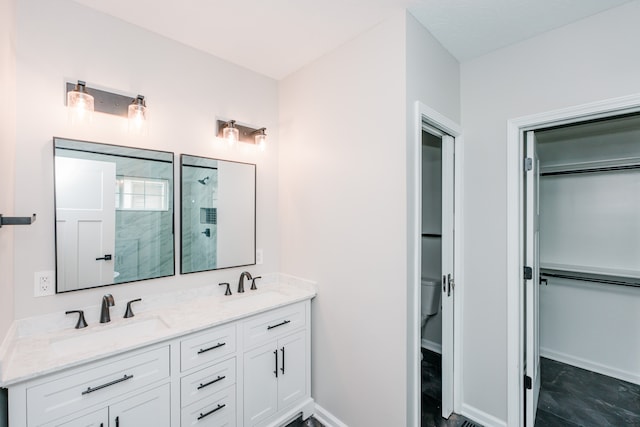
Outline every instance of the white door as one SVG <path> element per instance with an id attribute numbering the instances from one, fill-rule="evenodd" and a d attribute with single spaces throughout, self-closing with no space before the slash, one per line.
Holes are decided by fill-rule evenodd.
<path id="1" fill-rule="evenodd" d="M 170 427 L 170 385 L 166 384 L 157 388 L 140 394 L 118 403 L 114 404 L 109 407 L 109 414 L 110 422 L 109 427 L 139 427 L 143 426 L 164 427 Z"/>
<path id="2" fill-rule="evenodd" d="M 56 198 L 56 219 L 57 265 L 57 289 L 62 292 L 72 290 L 114 283 L 115 235 L 115 206 L 116 164 L 112 163 L 55 156 Z"/>
<path id="3" fill-rule="evenodd" d="M 529 130 L 526 134 L 526 150 L 527 154 L 525 184 L 526 188 L 525 209 L 525 268 L 531 268 L 530 280 L 527 272 L 525 272 L 525 300 L 526 332 L 525 355 L 525 373 L 526 427 L 534 427 L 540 388 L 539 315 L 539 202 L 539 162 L 536 151 L 536 141 L 534 132 Z"/>
<path id="4" fill-rule="evenodd" d="M 454 309 L 455 288 L 454 269 L 454 138 L 448 135 L 443 135 L 442 140 L 442 262 L 442 346 L 442 416 L 447 419 L 452 414 L 454 398 L 453 387 L 453 377 Z"/>
<path id="5" fill-rule="evenodd" d="M 278 399 L 277 392 L 277 382 L 280 375 L 279 371 L 281 367 L 279 357 L 279 350 L 275 342 L 270 342 L 244 354 L 244 426 L 252 426 L 277 412 Z"/>
<path id="6" fill-rule="evenodd" d="M 278 340 L 280 370 L 278 380 L 278 409 L 279 411 L 297 402 L 305 395 L 306 389 L 306 347 L 305 332 L 303 331 Z"/>

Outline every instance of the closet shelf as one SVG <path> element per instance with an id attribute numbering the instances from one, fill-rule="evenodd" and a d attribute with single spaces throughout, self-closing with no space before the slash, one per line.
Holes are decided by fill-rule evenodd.
<path id="1" fill-rule="evenodd" d="M 623 159 L 619 159 L 568 164 L 541 167 L 540 176 L 552 176 L 572 174 L 591 173 L 596 173 L 629 170 L 640 169 L 640 158 L 625 158 Z"/>
<path id="2" fill-rule="evenodd" d="M 541 268 L 540 273 L 541 277 L 567 279 L 614 285 L 633 287 L 640 287 L 640 278 L 625 277 L 601 274 L 588 273 L 566 270 L 545 269 Z"/>
<path id="3" fill-rule="evenodd" d="M 36 221 L 36 215 L 35 213 L 30 217 L 5 217 L 0 213 L 0 229 L 4 225 L 29 225 Z"/>

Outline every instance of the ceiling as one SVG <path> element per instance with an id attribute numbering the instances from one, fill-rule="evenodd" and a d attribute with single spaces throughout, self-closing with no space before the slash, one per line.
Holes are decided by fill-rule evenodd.
<path id="1" fill-rule="evenodd" d="M 316 59 L 379 23 L 395 11 L 407 9 L 461 62 L 468 60 L 494 50 L 633 0 L 215 0 L 185 0 L 181 1 L 157 0 L 74 0 L 82 4 L 278 80 Z"/>

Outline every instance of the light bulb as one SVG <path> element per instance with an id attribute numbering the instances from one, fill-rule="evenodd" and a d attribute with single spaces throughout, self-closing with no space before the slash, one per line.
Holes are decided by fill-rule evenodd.
<path id="1" fill-rule="evenodd" d="M 67 104 L 69 116 L 69 120 L 72 125 L 91 122 L 94 109 L 94 97 L 92 96 L 86 91 L 85 82 L 79 80 L 74 89 L 68 92 L 67 93 Z"/>
<path id="2" fill-rule="evenodd" d="M 129 131 L 132 133 L 142 134 L 146 134 L 147 130 L 147 110 L 146 103 L 143 95 L 138 95 L 128 107 L 128 113 Z"/>
<path id="3" fill-rule="evenodd" d="M 266 137 L 265 128 L 261 128 L 255 136 L 254 140 L 256 145 L 261 151 L 265 151 L 266 147 Z"/>
<path id="4" fill-rule="evenodd" d="M 231 145 L 239 141 L 239 130 L 233 126 L 235 122 L 236 121 L 232 120 L 227 123 L 227 125 L 223 130 L 223 139 L 224 139 Z"/>

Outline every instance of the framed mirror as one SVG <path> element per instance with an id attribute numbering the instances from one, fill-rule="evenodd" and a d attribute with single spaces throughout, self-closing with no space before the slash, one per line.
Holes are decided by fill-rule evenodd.
<path id="1" fill-rule="evenodd" d="M 54 138 L 55 179 L 56 289 L 58 293 L 175 275 L 173 175 L 174 153 L 58 138 Z"/>
<path id="2" fill-rule="evenodd" d="M 255 264 L 256 196 L 256 166 L 251 164 L 186 155 L 181 155 L 181 274 Z"/>

